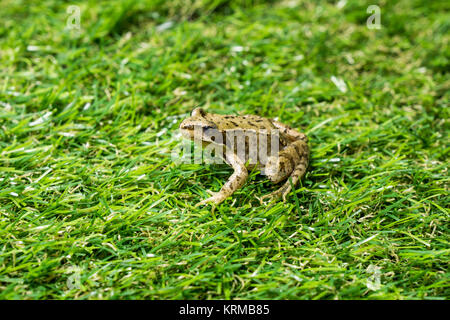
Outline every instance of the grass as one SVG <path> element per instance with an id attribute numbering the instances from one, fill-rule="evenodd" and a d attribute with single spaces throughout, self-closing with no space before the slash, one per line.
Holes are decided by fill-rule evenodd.
<path id="1" fill-rule="evenodd" d="M 449 299 L 449 185 L 448 166 L 449 144 L 449 1 L 276 1 L 223 0 L 184 1 L 76 1 L 81 10 L 81 30 L 66 29 L 68 1 L 2 1 L 0 36 L 0 299 Z M 179 122 L 197 105 L 216 113 L 255 114 L 277 118 L 309 135 L 312 159 L 307 175 L 286 202 L 262 207 L 256 198 L 277 189 L 255 171 L 242 189 L 214 210 L 193 206 L 208 196 L 206 189 L 218 190 L 232 172 L 227 166 L 175 163 L 170 154 L 180 143 L 176 131 Z M 382 29 L 367 29 L 368 5 L 380 5 Z"/>

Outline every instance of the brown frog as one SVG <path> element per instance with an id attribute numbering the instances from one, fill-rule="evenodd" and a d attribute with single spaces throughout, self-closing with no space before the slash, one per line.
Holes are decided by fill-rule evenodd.
<path id="1" fill-rule="evenodd" d="M 203 147 L 213 147 L 222 159 L 233 168 L 234 172 L 218 193 L 209 191 L 212 196 L 200 202 L 196 206 L 203 205 L 209 202 L 218 204 L 230 196 L 245 183 L 248 177 L 248 170 L 256 166 L 274 183 L 278 183 L 289 178 L 280 189 L 268 195 L 263 196 L 260 200 L 267 198 L 277 198 L 282 196 L 285 201 L 288 194 L 306 172 L 309 160 L 309 150 L 306 135 L 295 130 L 277 121 L 254 115 L 237 116 L 208 113 L 201 108 L 197 108 L 192 111 L 191 116 L 180 123 L 180 129 L 183 136 L 197 143 L 201 143 Z"/>

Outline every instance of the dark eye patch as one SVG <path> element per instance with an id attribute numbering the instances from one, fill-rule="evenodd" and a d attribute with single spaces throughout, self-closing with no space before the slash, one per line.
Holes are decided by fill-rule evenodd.
<path id="1" fill-rule="evenodd" d="M 185 125 L 181 128 L 184 129 L 189 130 L 193 130 L 194 128 L 194 126 L 192 125 Z"/>

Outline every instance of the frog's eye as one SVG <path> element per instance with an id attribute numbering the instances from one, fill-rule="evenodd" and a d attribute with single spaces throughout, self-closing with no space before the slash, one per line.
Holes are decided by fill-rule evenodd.
<path id="1" fill-rule="evenodd" d="M 196 108 L 193 110 L 191 115 L 194 116 L 201 116 L 201 117 L 205 116 L 206 113 L 202 108 L 198 107 L 200 108 Z"/>

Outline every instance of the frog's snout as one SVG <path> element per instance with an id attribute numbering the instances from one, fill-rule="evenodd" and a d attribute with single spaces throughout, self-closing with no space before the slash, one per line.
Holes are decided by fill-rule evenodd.
<path id="1" fill-rule="evenodd" d="M 186 119 L 182 121 L 179 126 L 179 129 L 184 130 L 188 130 L 189 124 L 190 123 L 187 123 Z"/>
<path id="2" fill-rule="evenodd" d="M 182 121 L 179 127 L 180 130 L 182 135 L 186 138 L 191 139 L 193 138 L 194 130 L 194 125 L 190 122 L 185 120 L 183 121 Z"/>

